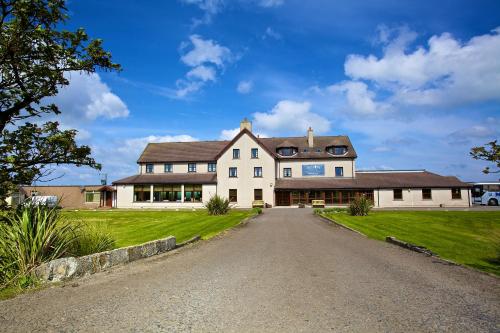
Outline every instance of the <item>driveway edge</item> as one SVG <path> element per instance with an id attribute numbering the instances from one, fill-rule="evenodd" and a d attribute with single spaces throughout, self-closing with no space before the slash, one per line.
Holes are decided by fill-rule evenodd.
<path id="1" fill-rule="evenodd" d="M 339 222 L 327 217 L 322 214 L 313 214 L 316 216 L 320 219 L 329 224 L 334 224 L 338 226 L 348 230 L 352 232 L 356 233 L 364 237 L 368 238 L 368 236 L 363 233 L 359 231 L 349 227 Z"/>

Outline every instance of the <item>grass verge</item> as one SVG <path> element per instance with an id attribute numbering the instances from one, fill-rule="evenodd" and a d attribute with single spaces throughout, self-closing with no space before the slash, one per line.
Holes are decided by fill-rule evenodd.
<path id="1" fill-rule="evenodd" d="M 384 240 L 386 236 L 393 236 L 401 240 L 418 245 L 424 246 L 443 258 L 500 276 L 500 211 L 477 212 L 455 211 L 374 211 L 368 216 L 351 216 L 343 212 L 333 212 L 321 213 L 325 217 L 359 231 L 373 239 Z"/>

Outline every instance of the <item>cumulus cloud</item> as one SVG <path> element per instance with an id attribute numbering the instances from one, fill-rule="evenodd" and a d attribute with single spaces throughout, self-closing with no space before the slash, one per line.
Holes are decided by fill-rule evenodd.
<path id="1" fill-rule="evenodd" d="M 219 138 L 221 140 L 231 140 L 240 132 L 240 128 L 236 128 L 232 129 L 226 129 L 221 131 Z"/>
<path id="2" fill-rule="evenodd" d="M 250 93 L 253 88 L 253 83 L 252 81 L 248 81 L 242 80 L 244 81 L 240 81 L 237 86 L 237 91 L 241 94 L 246 94 Z"/>
<path id="3" fill-rule="evenodd" d="M 267 28 L 264 34 L 263 39 L 270 38 L 277 40 L 279 40 L 282 38 L 281 34 L 277 32 L 273 29 L 271 27 L 267 27 Z"/>
<path id="4" fill-rule="evenodd" d="M 371 114 L 377 114 L 384 113 L 390 110 L 390 106 L 384 103 L 375 101 L 376 95 L 374 92 L 369 90 L 367 84 L 357 81 L 345 81 L 328 87 L 327 86 L 327 91 L 334 94 L 340 94 L 345 96 L 349 109 L 353 112 L 366 115 Z"/>
<path id="5" fill-rule="evenodd" d="M 258 2 L 260 6 L 268 8 L 273 7 L 278 7 L 284 4 L 284 0 L 261 0 Z"/>
<path id="6" fill-rule="evenodd" d="M 190 50 L 182 55 L 180 59 L 183 63 L 192 68 L 188 72 L 185 77 L 176 81 L 176 89 L 173 97 L 178 98 L 182 98 L 201 89 L 209 81 L 216 82 L 217 70 L 223 68 L 225 64 L 232 60 L 232 54 L 229 48 L 225 47 L 210 39 L 204 39 L 198 35 L 190 35 L 190 43 L 181 43 L 181 50 L 183 51 L 190 47 Z"/>
<path id="7" fill-rule="evenodd" d="M 66 76 L 70 84 L 59 91 L 58 95 L 50 100 L 60 107 L 63 119 L 82 119 L 93 120 L 97 118 L 105 118 L 109 119 L 125 117 L 129 116 L 129 110 L 126 104 L 116 95 L 112 92 L 108 85 L 103 82 L 97 73 L 86 74 L 79 72 L 71 72 Z"/>
<path id="8" fill-rule="evenodd" d="M 137 158 L 142 151 L 148 143 L 171 142 L 185 142 L 198 141 L 198 139 L 189 135 L 184 134 L 182 135 L 166 135 L 164 136 L 152 135 L 144 137 L 127 139 L 122 146 L 118 148 L 118 151 Z"/>
<path id="9" fill-rule="evenodd" d="M 460 41 L 448 33 L 432 36 L 428 41 L 426 46 L 420 46 L 412 51 L 408 51 L 410 44 L 416 39 L 416 34 L 406 28 L 390 31 L 384 30 L 381 39 L 385 44 L 383 56 L 379 57 L 372 55 L 349 55 L 345 63 L 345 74 L 355 80 L 363 80 L 372 82 L 393 94 L 392 99 L 394 103 L 422 106 L 432 106 L 455 105 L 459 103 L 478 102 L 493 100 L 500 100 L 500 62 L 498 58 L 500 51 L 500 27 L 484 35 L 476 36 L 465 42 Z"/>
<path id="10" fill-rule="evenodd" d="M 298 102 L 290 100 L 282 100 L 275 105 L 269 112 L 258 112 L 253 115 L 255 127 L 261 129 L 267 133 L 284 133 L 288 132 L 301 133 L 306 131 L 308 127 L 312 127 L 316 133 L 323 133 L 329 130 L 330 126 L 329 120 L 315 113 L 311 112 L 311 103 L 306 101 L 304 102 Z"/>
<path id="11" fill-rule="evenodd" d="M 224 0 L 182 0 L 180 1 L 186 4 L 199 6 L 197 7 L 204 12 L 203 18 L 194 18 L 192 21 L 192 27 L 194 28 L 202 24 L 210 24 L 214 16 L 219 13 L 222 9 L 224 4 Z"/>

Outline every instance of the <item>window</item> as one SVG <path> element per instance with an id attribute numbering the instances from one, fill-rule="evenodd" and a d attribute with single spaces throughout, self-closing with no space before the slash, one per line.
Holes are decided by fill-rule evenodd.
<path id="1" fill-rule="evenodd" d="M 151 197 L 150 185 L 134 185 L 134 202 L 143 202 L 150 201 Z"/>
<path id="2" fill-rule="evenodd" d="M 38 196 L 38 191 L 34 190 L 31 191 L 31 196 Z"/>
<path id="3" fill-rule="evenodd" d="M 403 198 L 402 189 L 393 189 L 393 200 L 403 200 Z"/>
<path id="4" fill-rule="evenodd" d="M 216 172 L 216 163 L 208 163 L 208 172 Z"/>
<path id="5" fill-rule="evenodd" d="M 177 202 L 181 201 L 181 186 L 179 185 L 154 185 L 153 188 L 153 201 L 158 202 Z"/>
<path id="6" fill-rule="evenodd" d="M 153 173 L 153 164 L 148 164 L 150 163 L 146 164 L 146 173 Z"/>
<path id="7" fill-rule="evenodd" d="M 164 164 L 164 172 L 167 173 L 172 173 L 173 171 L 173 165 L 171 163 L 168 163 Z"/>
<path id="8" fill-rule="evenodd" d="M 258 158 L 258 149 L 256 148 L 252 148 L 251 151 L 251 158 Z"/>
<path id="9" fill-rule="evenodd" d="M 99 203 L 100 201 L 100 192 L 98 191 L 86 191 L 85 194 L 85 202 L 88 203 Z"/>
<path id="10" fill-rule="evenodd" d="M 306 149 L 305 147 L 303 150 L 304 153 L 307 153 L 308 151 L 307 147 Z"/>
<path id="11" fill-rule="evenodd" d="M 453 188 L 451 189 L 452 199 L 461 199 L 461 189 L 459 188 Z"/>
<path id="12" fill-rule="evenodd" d="M 254 167 L 254 177 L 262 177 L 262 167 Z"/>
<path id="13" fill-rule="evenodd" d="M 291 147 L 286 147 L 282 148 L 279 148 L 278 150 L 278 154 L 282 156 L 292 156 L 296 154 L 297 152 L 297 148 Z"/>
<path id="14" fill-rule="evenodd" d="M 423 189 L 422 190 L 422 199 L 425 200 L 432 200 L 432 193 L 430 188 L 425 188 Z"/>
<path id="15" fill-rule="evenodd" d="M 196 172 L 196 163 L 188 163 L 188 172 Z"/>
<path id="16" fill-rule="evenodd" d="M 345 146 L 329 146 L 331 147 L 327 147 L 327 152 L 333 155 L 343 155 L 347 153 L 347 147 Z"/>
<path id="17" fill-rule="evenodd" d="M 292 177 L 292 169 L 290 168 L 283 168 L 283 177 Z"/>
<path id="18" fill-rule="evenodd" d="M 237 168 L 235 167 L 230 167 L 229 170 L 229 177 L 233 178 L 236 177 L 237 177 Z"/>
<path id="19" fill-rule="evenodd" d="M 335 167 L 335 176 L 338 177 L 343 177 L 344 175 L 343 171 L 343 167 Z"/>
<path id="20" fill-rule="evenodd" d="M 254 200 L 263 200 L 263 198 L 262 189 L 254 189 Z"/>
<path id="21" fill-rule="evenodd" d="M 201 202 L 202 200 L 202 185 L 185 185 L 184 188 L 184 201 L 187 202 Z"/>
<path id="22" fill-rule="evenodd" d="M 237 202 L 237 189 L 229 189 L 229 201 L 232 202 Z"/>
<path id="23" fill-rule="evenodd" d="M 233 149 L 233 159 L 239 159 L 240 157 L 240 150 L 238 149 Z"/>

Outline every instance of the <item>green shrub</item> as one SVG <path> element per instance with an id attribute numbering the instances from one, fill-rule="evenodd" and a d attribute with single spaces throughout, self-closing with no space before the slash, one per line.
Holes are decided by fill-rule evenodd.
<path id="1" fill-rule="evenodd" d="M 323 209 L 317 208 L 316 207 L 313 211 L 314 214 L 316 215 L 320 215 L 323 211 Z"/>
<path id="2" fill-rule="evenodd" d="M 367 197 L 362 195 L 356 198 L 352 201 L 351 201 L 347 210 L 348 213 L 353 216 L 367 216 L 372 207 L 372 203 Z"/>
<path id="3" fill-rule="evenodd" d="M 115 240 L 111 236 L 107 228 L 97 223 L 79 223 L 75 229 L 75 239 L 72 243 L 68 251 L 72 256 L 82 256 L 105 251 L 113 249 L 115 246 Z"/>
<path id="4" fill-rule="evenodd" d="M 330 208 L 327 208 L 323 209 L 323 213 L 339 213 L 346 212 L 347 210 L 346 208 L 334 207 Z"/>
<path id="5" fill-rule="evenodd" d="M 263 212 L 262 208 L 258 207 L 253 209 L 255 210 L 254 211 L 258 214 L 262 214 Z"/>
<path id="6" fill-rule="evenodd" d="M 58 208 L 42 204 L 36 204 L 31 202 L 27 202 L 20 207 L 11 215 L 9 215 L 6 222 L 0 224 L 0 284 L 3 285 L 16 281 L 21 282 L 30 280 L 29 276 L 33 269 L 40 264 L 63 256 L 66 254 L 69 247 L 75 238 L 75 234 L 73 226 L 60 218 L 59 212 Z"/>
<path id="7" fill-rule="evenodd" d="M 228 213 L 230 209 L 230 203 L 228 199 L 220 197 L 221 196 L 215 195 L 210 198 L 210 199 L 205 205 L 209 214 L 212 215 L 224 215 Z"/>

